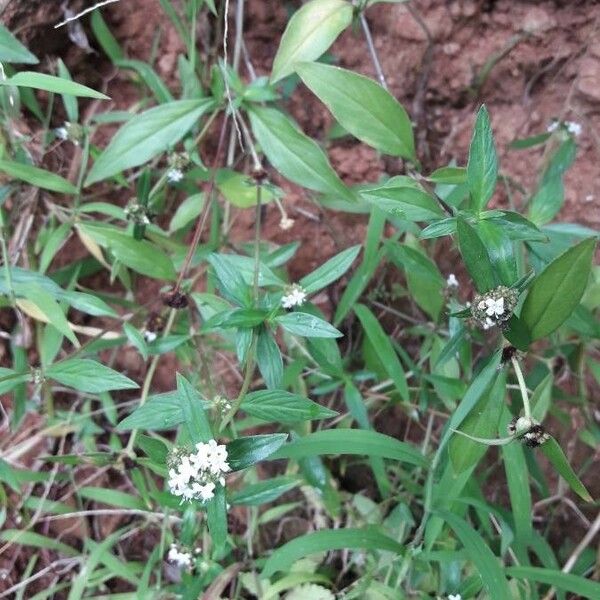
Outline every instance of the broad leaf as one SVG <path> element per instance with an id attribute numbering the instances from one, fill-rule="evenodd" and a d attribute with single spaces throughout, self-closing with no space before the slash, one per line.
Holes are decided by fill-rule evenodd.
<path id="1" fill-rule="evenodd" d="M 457 229 L 458 245 L 468 271 L 471 276 L 478 291 L 482 293 L 490 290 L 496 286 L 496 277 L 486 247 L 475 229 L 462 218 L 457 218 Z"/>
<path id="2" fill-rule="evenodd" d="M 361 249 L 360 244 L 346 249 L 330 259 L 311 273 L 302 278 L 299 282 L 299 284 L 307 294 L 312 294 L 326 287 L 344 275 L 353 263 Z"/>
<path id="3" fill-rule="evenodd" d="M 173 429 L 185 421 L 178 391 L 173 391 L 166 393 L 150 396 L 144 404 L 140 406 L 132 413 L 120 422 L 117 427 L 117 431 L 125 431 L 134 429 L 157 430 L 162 430 Z"/>
<path id="4" fill-rule="evenodd" d="M 340 68 L 319 63 L 302 63 L 295 68 L 303 81 L 329 109 L 342 127 L 360 140 L 384 153 L 416 161 L 415 148 L 411 122 L 404 108 L 391 94 L 376 82 L 362 75 Z"/>
<path id="5" fill-rule="evenodd" d="M 343 183 L 331 166 L 327 157 L 318 145 L 310 138 L 300 131 L 294 123 L 280 111 L 271 108 L 253 107 L 249 113 L 253 131 L 263 151 L 273 166 L 284 176 L 295 183 L 309 189 L 338 196 L 350 201 L 354 201 L 354 195 Z"/>
<path id="6" fill-rule="evenodd" d="M 124 375 L 98 362 L 88 359 L 71 358 L 54 364 L 47 368 L 45 372 L 46 376 L 62 384 L 82 392 L 95 393 L 100 393 L 113 390 L 134 389 L 139 387 L 136 383 Z"/>
<path id="7" fill-rule="evenodd" d="M 320 57 L 330 46 L 341 32 L 351 23 L 353 11 L 351 3 L 344 0 L 312 0 L 300 8 L 291 18 L 282 37 L 279 47 L 274 60 L 270 79 L 272 83 L 276 82 L 294 71 L 295 64 L 300 61 L 311 61 Z"/>
<path id="8" fill-rule="evenodd" d="M 545 337 L 556 330 L 572 313 L 580 302 L 586 287 L 591 268 L 596 240 L 591 237 L 572 247 L 552 261 L 536 278 L 530 288 L 522 309 L 520 318 L 529 331 L 532 341 Z"/>
<path id="9" fill-rule="evenodd" d="M 469 157 L 467 167 L 467 180 L 471 197 L 472 207 L 478 212 L 484 209 L 494 192 L 496 184 L 498 169 L 497 156 L 489 117 L 486 107 L 482 106 L 478 113 L 469 150 Z"/>
<path id="10" fill-rule="evenodd" d="M 281 433 L 282 434 L 275 434 L 259 435 L 239 438 L 227 443 L 228 463 L 233 471 L 241 470 L 269 457 L 283 445 L 289 435 Z"/>
<path id="11" fill-rule="evenodd" d="M 309 338 L 334 338 L 341 337 L 343 334 L 329 323 L 318 317 L 308 313 L 295 311 L 275 318 L 275 322 L 291 333 L 297 335 Z"/>
<path id="12" fill-rule="evenodd" d="M 117 174 L 127 169 L 143 164 L 162 152 L 175 145 L 198 121 L 202 115 L 213 107 L 214 103 L 210 97 L 196 100 L 183 100 L 170 102 L 150 109 L 130 119 L 116 134 L 102 153 L 96 160 L 85 181 L 86 186 Z"/>
<path id="13" fill-rule="evenodd" d="M 287 423 L 292 423 L 307 420 L 323 419 L 336 416 L 338 413 L 320 405 L 300 395 L 281 390 L 260 390 L 246 395 L 241 407 L 246 413 L 264 421 Z"/>
<path id="14" fill-rule="evenodd" d="M 177 383 L 177 390 L 180 404 L 189 437 L 192 443 L 203 442 L 207 442 L 214 438 L 211 427 L 203 406 L 203 399 L 193 386 L 181 374 L 177 373 L 176 377 Z"/>

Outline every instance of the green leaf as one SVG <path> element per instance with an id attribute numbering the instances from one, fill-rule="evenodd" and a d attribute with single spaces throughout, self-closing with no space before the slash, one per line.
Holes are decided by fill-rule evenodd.
<path id="1" fill-rule="evenodd" d="M 448 166 L 436 169 L 433 173 L 431 173 L 427 179 L 437 184 L 454 185 L 458 185 L 467 182 L 467 173 L 465 167 L 458 167 Z"/>
<path id="2" fill-rule="evenodd" d="M 476 224 L 475 228 L 478 235 L 486 249 L 492 268 L 496 274 L 496 280 L 503 285 L 510 287 L 518 280 L 518 273 L 514 244 L 502 226 L 489 220 L 481 220 Z"/>
<path id="3" fill-rule="evenodd" d="M 299 284 L 307 294 L 312 294 L 326 287 L 344 275 L 348 270 L 360 252 L 361 246 L 357 245 L 344 250 L 330 259 L 315 270 L 301 279 Z"/>
<path id="4" fill-rule="evenodd" d="M 337 416 L 337 412 L 322 406 L 300 395 L 281 390 L 262 390 L 248 393 L 245 397 L 241 407 L 246 413 L 264 421 L 272 422 L 291 423 L 308 420 L 324 419 Z"/>
<path id="5" fill-rule="evenodd" d="M 202 193 L 194 194 L 185 199 L 178 207 L 171 219 L 169 227 L 169 232 L 174 232 L 183 228 L 189 224 L 200 215 L 205 203 L 205 199 Z"/>
<path id="6" fill-rule="evenodd" d="M 296 439 L 281 448 L 271 459 L 299 459 L 312 456 L 348 454 L 355 455 L 378 456 L 424 467 L 428 464 L 427 459 L 413 446 L 386 435 L 374 431 L 357 429 L 332 429 L 318 431 Z"/>
<path id="7" fill-rule="evenodd" d="M 497 377 L 493 385 L 481 398 L 462 423 L 460 429 L 461 433 L 484 438 L 490 438 L 496 434 L 505 394 L 506 378 L 504 373 Z M 477 464 L 487 450 L 486 446 L 471 440 L 463 435 L 454 435 L 450 441 L 449 454 L 453 469 L 456 474 L 460 474 Z"/>
<path id="8" fill-rule="evenodd" d="M 295 477 L 281 476 L 264 481 L 259 482 L 245 486 L 242 490 L 235 492 L 230 498 L 230 503 L 233 505 L 258 506 L 275 500 L 285 493 L 295 488 L 301 483 L 301 479 Z"/>
<path id="9" fill-rule="evenodd" d="M 397 390 L 402 398 L 407 401 L 409 396 L 405 373 L 403 368 L 389 338 L 371 311 L 365 305 L 358 304 L 353 308 L 362 325 L 364 331 L 386 372 L 393 381 Z"/>
<path id="10" fill-rule="evenodd" d="M 255 182 L 247 175 L 228 169 L 219 169 L 216 178 L 216 183 L 219 190 L 224 197 L 232 204 L 240 208 L 248 208 L 257 205 L 257 187 Z M 279 189 L 269 185 L 261 188 L 261 205 L 265 204 L 271 201 L 281 193 Z"/>
<path id="11" fill-rule="evenodd" d="M 478 113 L 469 150 L 469 155 L 467 167 L 467 180 L 472 202 L 471 206 L 478 212 L 484 209 L 494 192 L 497 180 L 498 164 L 495 146 L 489 116 L 486 108 L 483 104 Z"/>
<path id="12" fill-rule="evenodd" d="M 28 64 L 36 64 L 40 61 L 15 37 L 11 33 L 4 25 L 0 24 L 0 62 Z"/>
<path id="13" fill-rule="evenodd" d="M 123 329 L 128 339 L 133 346 L 136 347 L 144 359 L 147 360 L 148 352 L 146 342 L 142 334 L 134 327 L 129 323 L 124 323 Z"/>
<path id="14" fill-rule="evenodd" d="M 218 484 L 215 490 L 213 498 L 208 502 L 206 507 L 208 527 L 212 539 L 213 547 L 213 554 L 215 557 L 220 556 L 227 539 L 227 531 L 228 527 L 227 518 L 227 506 L 224 487 Z"/>
<path id="15" fill-rule="evenodd" d="M 231 261 L 229 261 L 227 255 L 213 253 L 208 256 L 208 260 L 215 272 L 220 285 L 221 290 L 225 298 L 243 306 L 249 305 L 251 301 L 250 289 L 239 270 Z"/>
<path id="16" fill-rule="evenodd" d="M 14 529 L 8 529 L 0 532 L 0 539 L 5 541 L 23 546 L 29 546 L 57 551 L 66 556 L 73 557 L 80 556 L 80 551 L 76 550 L 72 547 L 55 539 L 33 532 Z"/>
<path id="17" fill-rule="evenodd" d="M 162 104 L 166 104 L 173 101 L 173 97 L 168 88 L 148 63 L 139 60 L 123 59 L 116 59 L 113 64 L 122 69 L 131 69 L 137 72 L 147 86 L 152 92 L 158 102 Z"/>
<path id="18" fill-rule="evenodd" d="M 236 471 L 244 469 L 271 456 L 275 452 L 284 444 L 288 437 L 288 434 L 281 433 L 277 434 L 271 434 L 242 437 L 235 439 L 227 444 L 228 462 L 232 470 Z"/>
<path id="19" fill-rule="evenodd" d="M 179 400 L 184 419 L 191 443 L 205 442 L 205 443 L 214 438 L 211 427 L 203 406 L 203 399 L 194 387 L 180 373 L 176 373 L 176 377 Z"/>
<path id="20" fill-rule="evenodd" d="M 172 280 L 176 279 L 176 273 L 171 259 L 167 256 L 153 244 L 145 240 L 137 240 L 124 231 L 113 226 L 99 223 L 86 223 L 78 223 L 77 227 L 100 245 L 110 250 L 118 260 L 126 266 L 144 275 L 159 279 Z"/>
<path id="21" fill-rule="evenodd" d="M 79 119 L 78 103 L 76 98 L 67 94 L 62 94 L 62 100 L 68 120 L 73 123 L 77 123 Z M 68 69 L 61 58 L 57 62 L 57 68 L 59 76 L 63 79 L 72 81 L 72 78 Z"/>
<path id="22" fill-rule="evenodd" d="M 416 160 L 413 134 L 410 119 L 401 104 L 386 90 L 376 82 L 362 75 L 338 67 L 317 63 L 302 63 L 296 66 L 296 70 L 303 81 L 311 90 L 329 109 L 340 124 L 344 128 L 358 139 L 384 153 L 405 158 L 412 161 Z"/>
<path id="23" fill-rule="evenodd" d="M 370 187 L 360 192 L 361 197 L 371 204 L 396 216 L 412 221 L 430 221 L 444 216 L 444 212 L 436 201 L 426 192 L 402 176 L 390 178 L 383 186 L 375 187 Z"/>
<path id="24" fill-rule="evenodd" d="M 12 85 L 20 87 L 32 88 L 65 95 L 70 95 L 98 99 L 104 99 L 109 100 L 109 97 L 88 87 L 66 79 L 32 71 L 20 71 L 10 78 L 0 82 L 1 85 Z"/>
<path id="25" fill-rule="evenodd" d="M 529 205 L 529 217 L 534 224 L 538 226 L 544 225 L 550 222 L 559 212 L 564 202 L 564 186 L 561 175 L 543 181 L 538 189 L 531 199 Z"/>
<path id="26" fill-rule="evenodd" d="M 297 335 L 309 338 L 333 338 L 342 337 L 342 333 L 326 321 L 316 316 L 302 312 L 294 311 L 275 318 L 275 322 L 291 333 Z"/>
<path id="27" fill-rule="evenodd" d="M 476 230 L 463 219 L 458 217 L 457 222 L 457 229 L 458 245 L 466 267 L 474 282 L 476 288 L 481 293 L 491 290 L 496 286 L 496 280 L 493 267 L 488 254 L 486 248 Z"/>
<path id="28" fill-rule="evenodd" d="M 114 489 L 108 489 L 97 487 L 82 487 L 76 492 L 83 498 L 109 505 L 128 509 L 147 510 L 148 508 L 145 504 L 139 497 Z"/>
<path id="29" fill-rule="evenodd" d="M 346 200 L 355 201 L 354 195 L 343 183 L 331 166 L 327 157 L 318 145 L 310 138 L 300 131 L 292 121 L 282 113 L 274 109 L 255 106 L 249 113 L 253 131 L 264 153 L 270 162 L 280 173 L 293 182 L 306 188 L 320 192 L 342 197 Z"/>
<path id="30" fill-rule="evenodd" d="M 353 12 L 352 4 L 343 0 L 312 0 L 300 8 L 291 18 L 283 35 L 273 63 L 270 81 L 274 83 L 293 72 L 297 62 L 316 60 L 326 51 L 344 29 L 351 23 Z"/>
<path id="31" fill-rule="evenodd" d="M 108 27 L 104 19 L 100 10 L 94 10 L 91 15 L 90 22 L 91 28 L 96 38 L 102 49 L 114 64 L 115 61 L 124 57 L 123 51 Z"/>
<path id="32" fill-rule="evenodd" d="M 214 106 L 212 99 L 205 98 L 197 100 L 183 100 L 170 102 L 150 109 L 130 119 L 116 134 L 102 153 L 96 160 L 85 181 L 86 186 L 120 173 L 125 170 L 143 164 L 176 144 L 198 121 L 202 115 Z"/>
<path id="33" fill-rule="evenodd" d="M 34 282 L 29 284 L 21 284 L 14 290 L 20 295 L 25 296 L 26 300 L 35 306 L 44 316 L 46 320 L 65 336 L 75 345 L 79 343 L 69 324 L 61 307 L 58 303 L 53 295 Z M 17 302 L 22 308 L 26 308 L 20 303 L 18 299 Z"/>
<path id="34" fill-rule="evenodd" d="M 135 382 L 118 372 L 98 362 L 88 359 L 71 358 L 54 364 L 47 368 L 45 372 L 46 376 L 57 381 L 62 384 L 80 391 L 95 394 L 113 390 L 130 389 L 135 389 L 139 387 Z"/>
<path id="35" fill-rule="evenodd" d="M 580 480 L 568 461 L 568 460 L 557 441 L 552 437 L 540 446 L 540 451 L 546 456 L 560 476 L 564 479 L 575 493 L 587 502 L 592 502 L 593 498 Z"/>
<path id="36" fill-rule="evenodd" d="M 596 242 L 595 238 L 589 238 L 570 248 L 551 262 L 536 278 L 530 288 L 522 309 L 520 317 L 530 333 L 532 341 L 545 337 L 557 329 L 572 313 L 580 302 L 586 287 L 590 272 Z"/>
<path id="37" fill-rule="evenodd" d="M 144 404 L 139 406 L 136 410 L 120 422 L 117 427 L 117 431 L 125 431 L 134 429 L 157 430 L 162 430 L 173 429 L 185 421 L 178 391 L 171 391 L 166 393 L 150 396 Z"/>
<path id="38" fill-rule="evenodd" d="M 391 538 L 384 535 L 374 528 L 362 529 L 341 528 L 313 532 L 293 539 L 274 551 L 265 563 L 261 576 L 267 579 L 279 571 L 288 572 L 294 563 L 307 555 L 334 550 L 351 549 L 382 550 L 398 554 L 404 553 L 404 547 Z"/>
<path id="39" fill-rule="evenodd" d="M 469 525 L 462 519 L 456 515 L 447 511 L 440 511 L 440 515 L 448 524 L 462 543 L 468 555 L 480 573 L 484 586 L 487 590 L 488 594 L 496 600 L 512 600 L 512 594 L 498 558 L 493 554 L 488 545 L 474 528 Z"/>
<path id="40" fill-rule="evenodd" d="M 77 188 L 64 178 L 54 173 L 33 166 L 6 160 L 0 160 L 0 171 L 5 173 L 11 177 L 25 182 L 31 185 L 59 193 L 66 194 L 77 194 Z"/>
<path id="41" fill-rule="evenodd" d="M 265 328 L 260 328 L 257 338 L 256 356 L 259 369 L 265 381 L 266 386 L 270 389 L 276 389 L 282 387 L 283 373 L 283 361 L 281 352 L 272 334 Z"/>
<path id="42" fill-rule="evenodd" d="M 507 567 L 506 571 L 509 576 L 524 580 L 526 582 L 536 582 L 546 584 L 575 594 L 582 598 L 590 598 L 588 599 L 600 598 L 600 583 L 585 578 L 580 576 L 562 572 L 558 570 L 545 569 L 540 567 L 520 566 L 514 566 L 512 567 Z"/>

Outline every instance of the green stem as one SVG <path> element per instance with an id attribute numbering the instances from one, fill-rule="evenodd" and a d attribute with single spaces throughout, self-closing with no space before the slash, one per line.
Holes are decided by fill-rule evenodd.
<path id="1" fill-rule="evenodd" d="M 146 374 L 143 385 L 139 405 L 140 407 L 144 405 L 149 395 L 150 388 L 157 365 L 161 355 L 157 354 L 153 358 Z M 163 339 L 169 334 L 173 325 L 177 310 L 173 308 L 170 312 L 165 328 L 162 334 Z M 138 430 L 134 429 L 131 433 L 124 453 L 126 455 L 132 455 L 134 445 Z"/>
<path id="2" fill-rule="evenodd" d="M 530 406 L 528 393 L 527 388 L 518 360 L 513 357 L 511 360 L 518 382 L 522 397 L 524 410 L 524 416 L 529 419 L 531 418 L 531 410 Z"/>
<path id="3" fill-rule="evenodd" d="M 4 232 L 4 217 L 1 207 L 0 210 L 0 244 L 4 266 L 5 276 L 11 304 L 14 307 L 16 303 L 12 280 L 8 249 L 6 243 Z"/>

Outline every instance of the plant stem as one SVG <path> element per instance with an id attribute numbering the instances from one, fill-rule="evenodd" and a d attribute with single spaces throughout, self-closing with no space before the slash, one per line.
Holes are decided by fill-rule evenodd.
<path id="1" fill-rule="evenodd" d="M 388 90 L 387 82 L 380 62 L 376 51 L 369 26 L 363 11 L 361 11 L 359 18 L 363 32 L 365 36 L 370 55 L 378 78 L 383 88 Z"/>
<path id="2" fill-rule="evenodd" d="M 144 405 L 148 397 L 154 374 L 156 370 L 161 355 L 159 353 L 153 357 L 147 372 L 143 383 L 139 406 L 140 407 Z M 177 311 L 176 309 L 171 309 L 166 325 L 161 337 L 166 337 L 171 331 Z M 134 429 L 131 433 L 124 453 L 126 455 L 131 455 L 138 429 Z"/>
<path id="3" fill-rule="evenodd" d="M 530 406 L 528 393 L 527 388 L 518 360 L 513 357 L 511 360 L 519 385 L 522 397 L 524 410 L 524 416 L 529 419 L 531 418 L 531 410 Z"/>

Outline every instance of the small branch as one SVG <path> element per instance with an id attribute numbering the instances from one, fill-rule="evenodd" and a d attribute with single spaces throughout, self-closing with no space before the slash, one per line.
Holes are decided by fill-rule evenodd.
<path id="1" fill-rule="evenodd" d="M 53 27 L 56 29 L 59 28 L 70 22 L 74 21 L 91 12 L 99 8 L 107 5 L 113 3 L 120 1 L 118 0 L 105 0 L 85 9 L 79 13 L 66 19 Z"/>
<path id="2" fill-rule="evenodd" d="M 360 11 L 360 23 L 364 33 L 371 58 L 378 78 L 380 83 L 384 89 L 388 90 L 387 82 L 373 42 L 373 40 L 369 26 L 363 11 Z"/>
<path id="3" fill-rule="evenodd" d="M 531 412 L 527 388 L 518 360 L 513 357 L 511 361 L 515 371 L 522 397 L 524 410 L 524 416 L 529 419 L 531 418 Z"/>

